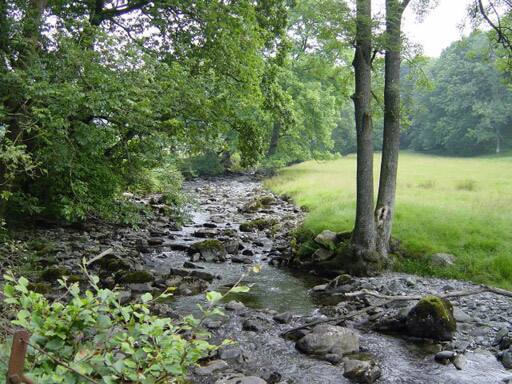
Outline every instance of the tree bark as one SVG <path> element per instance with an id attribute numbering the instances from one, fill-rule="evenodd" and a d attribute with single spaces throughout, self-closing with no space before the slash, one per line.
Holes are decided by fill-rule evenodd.
<path id="1" fill-rule="evenodd" d="M 278 146 L 281 128 L 281 123 L 277 121 L 275 121 L 273 125 L 273 127 L 270 141 L 269 146 L 267 153 L 267 157 L 270 157 L 276 154 Z"/>
<path id="2" fill-rule="evenodd" d="M 385 64 L 384 111 L 384 120 L 383 143 L 378 198 L 375 213 L 375 217 L 377 232 L 377 238 L 376 251 L 385 259 L 388 254 L 395 206 L 396 186 L 400 140 L 400 77 L 401 55 L 401 21 L 405 6 L 398 0 L 386 0 L 386 41 Z"/>
<path id="3" fill-rule="evenodd" d="M 356 37 L 356 48 L 353 63 L 355 74 L 355 92 L 353 96 L 355 111 L 355 118 L 357 138 L 357 193 L 355 226 L 352 238 L 352 261 L 344 267 L 351 272 L 357 274 L 368 274 L 369 264 L 368 256 L 375 252 L 376 231 L 374 217 L 373 153 L 371 99 L 371 67 L 372 53 L 371 0 L 357 0 Z"/>

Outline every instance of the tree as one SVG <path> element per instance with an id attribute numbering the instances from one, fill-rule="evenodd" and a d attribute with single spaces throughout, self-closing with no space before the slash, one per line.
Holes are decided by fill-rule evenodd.
<path id="1" fill-rule="evenodd" d="M 400 76 L 402 39 L 401 32 L 401 23 L 403 14 L 411 0 L 386 0 L 386 28 L 384 36 L 385 62 L 384 106 L 384 122 L 382 155 L 378 199 L 374 211 L 373 190 L 373 160 L 372 125 L 370 105 L 371 87 L 371 63 L 378 50 L 372 54 L 371 1 L 358 1 L 356 21 L 356 49 L 354 61 L 356 88 L 354 98 L 357 139 L 357 188 L 356 217 L 350 252 L 352 257 L 347 269 L 358 274 L 371 274 L 380 270 L 387 264 L 390 238 L 394 213 L 400 137 Z M 425 9 L 429 0 L 418 2 L 418 9 Z"/>
<path id="2" fill-rule="evenodd" d="M 449 154 L 470 155 L 498 152 L 510 145 L 512 114 L 509 106 L 512 102 L 512 93 L 506 83 L 509 76 L 500 70 L 499 63 L 501 50 L 496 48 L 486 33 L 475 31 L 469 36 L 453 44 L 445 50 L 439 58 L 430 62 L 424 69 L 432 85 L 428 88 L 417 87 L 412 97 L 415 104 L 411 112 L 411 126 L 404 136 L 411 149 L 425 151 L 435 151 Z"/>
<path id="3" fill-rule="evenodd" d="M 402 49 L 401 27 L 402 15 L 411 0 L 386 0 L 386 28 L 385 75 L 384 104 L 384 125 L 382 155 L 378 196 L 375 214 L 377 233 L 376 251 L 383 257 L 387 256 L 388 252 L 395 206 L 396 185 L 400 139 L 400 122 L 401 118 L 400 107 L 401 102 L 400 97 L 401 47 Z"/>
<path id="4" fill-rule="evenodd" d="M 350 251 L 354 256 L 347 265 L 351 272 L 358 274 L 366 274 L 378 264 L 380 258 L 376 253 L 376 233 L 374 215 L 373 156 L 373 146 L 371 100 L 372 92 L 371 85 L 372 71 L 371 67 L 372 57 L 372 23 L 371 0 L 357 0 L 356 7 L 356 24 L 355 51 L 353 63 L 355 78 L 355 91 L 353 96 L 355 115 L 355 121 L 357 137 L 357 180 L 355 225 L 352 237 L 352 247 Z"/>
<path id="5" fill-rule="evenodd" d="M 117 210 L 116 196 L 128 188 L 135 188 L 147 179 L 148 170 L 158 166 L 168 166 L 179 157 L 191 156 L 203 152 L 204 148 L 221 153 L 229 141 L 240 151 L 244 165 L 254 163 L 263 151 L 265 113 L 261 85 L 264 69 L 263 52 L 271 54 L 286 23 L 286 8 L 283 0 L 243 1 L 232 3 L 203 1 L 191 2 L 130 0 L 126 2 L 107 0 L 89 2 L 32 0 L 28 1 L 0 1 L 0 81 L 4 86 L 0 90 L 0 219 L 8 205 L 17 214 L 39 214 L 71 220 L 85 219 L 88 215 L 103 216 Z"/>

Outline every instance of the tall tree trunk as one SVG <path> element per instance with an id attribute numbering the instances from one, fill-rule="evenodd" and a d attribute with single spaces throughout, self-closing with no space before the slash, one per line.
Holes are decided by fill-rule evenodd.
<path id="1" fill-rule="evenodd" d="M 268 150 L 267 152 L 267 156 L 270 157 L 274 155 L 277 151 L 279 140 L 281 128 L 281 123 L 278 121 L 274 121 L 271 137 Z"/>
<path id="2" fill-rule="evenodd" d="M 353 96 L 357 137 L 357 187 L 356 216 L 351 249 L 352 256 L 351 262 L 344 266 L 349 271 L 356 274 L 368 274 L 375 250 L 376 232 L 374 217 L 373 154 L 371 99 L 371 83 L 372 37 L 371 0 L 357 0 L 356 37 L 356 47 L 353 65 L 355 72 L 355 92 Z"/>
<path id="3" fill-rule="evenodd" d="M 387 258 L 394 214 L 399 151 L 400 137 L 400 77 L 401 55 L 401 24 L 403 12 L 408 1 L 403 3 L 398 0 L 386 0 L 386 41 L 385 64 L 384 111 L 384 125 L 382 154 L 378 198 L 375 213 L 375 218 L 377 230 L 377 251 L 383 258 Z"/>

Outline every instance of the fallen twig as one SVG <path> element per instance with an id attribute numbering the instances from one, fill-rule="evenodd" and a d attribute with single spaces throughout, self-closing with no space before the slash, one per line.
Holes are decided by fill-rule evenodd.
<path id="1" fill-rule="evenodd" d="M 371 305 L 362 309 L 343 315 L 320 320 L 304 324 L 304 325 L 292 328 L 282 333 L 281 336 L 285 336 L 290 333 L 320 324 L 332 322 L 338 324 L 341 322 L 365 313 L 373 309 L 385 306 L 394 302 L 401 301 L 411 301 L 420 300 L 426 295 L 411 295 L 413 296 L 400 295 L 394 296 L 381 294 L 375 291 L 363 289 L 363 290 L 348 293 L 338 294 L 338 296 L 342 296 L 348 298 L 371 296 L 377 298 L 386 300 L 385 301 Z M 435 296 L 446 299 L 456 297 L 461 297 L 474 295 L 488 292 L 512 298 L 512 292 L 503 289 L 486 286 L 481 286 L 471 290 L 459 291 L 443 294 L 442 295 L 438 294 Z"/>
<path id="2" fill-rule="evenodd" d="M 87 265 L 90 265 L 95 262 L 99 260 L 104 257 L 113 253 L 113 248 L 109 248 L 99 254 L 88 261 L 87 260 Z"/>

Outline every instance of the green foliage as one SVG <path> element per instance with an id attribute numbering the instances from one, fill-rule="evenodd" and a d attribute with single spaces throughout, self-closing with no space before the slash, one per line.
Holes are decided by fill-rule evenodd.
<path id="1" fill-rule="evenodd" d="M 68 296 L 65 303 L 57 301 L 50 302 L 41 294 L 31 291 L 29 281 L 22 277 L 16 280 L 12 274 L 5 275 L 4 300 L 17 314 L 12 324 L 27 329 L 32 335 L 29 343 L 48 353 L 53 359 L 30 346 L 28 354 L 31 375 L 40 383 L 80 383 L 84 380 L 79 375 L 56 363 L 54 359 L 65 362 L 76 371 L 103 383 L 129 383 L 184 382 L 187 370 L 216 347 L 208 343 L 209 334 L 200 329 L 201 321 L 190 316 L 177 320 L 156 317 L 149 312 L 152 302 L 170 295 L 167 291 L 155 299 L 150 293 L 143 294 L 138 303 L 121 305 L 118 292 L 98 287 L 99 278 L 90 276 L 84 268 L 93 289 L 81 293 L 77 283 L 69 284 L 64 280 L 59 281 Z M 215 306 L 224 296 L 217 292 L 209 292 L 206 297 L 210 303 L 203 316 L 223 315 Z M 245 292 L 248 288 L 236 285 L 231 292 Z M 0 375 L 5 376 L 4 367 L 0 366 Z M 6 354 L 7 343 L 1 349 Z"/>
<path id="2" fill-rule="evenodd" d="M 264 164 L 275 167 L 314 158 L 319 159 L 329 159 L 332 153 L 340 149 L 334 147 L 333 133 L 344 121 L 338 112 L 353 102 L 348 98 L 351 91 L 352 77 L 349 62 L 352 53 L 348 43 L 344 38 L 347 34 L 347 21 L 349 10 L 345 2 L 337 0 L 321 1 L 298 1 L 290 11 L 290 22 L 288 28 L 290 46 L 286 52 L 286 58 L 277 65 L 267 67 L 273 82 L 266 88 L 267 104 L 272 112 L 271 116 L 272 122 L 269 129 L 269 146 Z M 337 142 L 342 146 L 341 139 L 342 134 L 337 134 Z"/>
<path id="3" fill-rule="evenodd" d="M 235 4 L 201 1 L 192 3 L 138 2 L 125 9 L 114 1 L 105 1 L 100 4 L 73 2 L 11 2 L 0 10 L 0 81 L 3 85 L 0 94 L 0 218 L 8 211 L 11 216 L 44 215 L 76 221 L 92 216 L 136 223 L 136 209 L 117 199 L 123 191 L 156 188 L 175 204 L 180 197 L 176 190 L 180 179 L 172 168 L 177 159 L 199 156 L 205 153 L 239 152 L 242 165 L 253 165 L 262 152 L 266 117 L 261 86 L 265 66 L 263 49 L 272 50 L 284 32 L 287 14 L 284 0 L 252 2 L 245 0 Z M 170 175 L 172 182 L 163 182 Z"/>
<path id="4" fill-rule="evenodd" d="M 418 87 L 413 91 L 407 79 L 403 93 L 412 106 L 409 110 L 411 126 L 404 134 L 403 141 L 411 149 L 425 151 L 434 151 L 467 155 L 496 152 L 510 146 L 512 114 L 509 107 L 512 102 L 512 92 L 505 86 L 506 75 L 498 70 L 497 61 L 500 56 L 485 33 L 475 32 L 470 36 L 454 43 L 444 51 L 440 58 L 430 63 L 424 68 L 432 83 L 430 87 Z"/>

